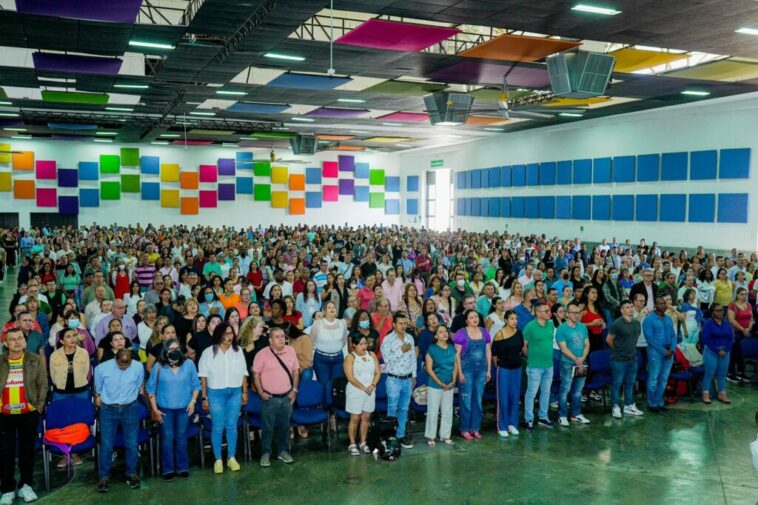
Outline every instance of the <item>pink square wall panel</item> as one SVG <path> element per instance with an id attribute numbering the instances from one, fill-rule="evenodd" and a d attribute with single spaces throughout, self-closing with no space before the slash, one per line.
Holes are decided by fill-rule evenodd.
<path id="1" fill-rule="evenodd" d="M 56 165 L 56 161 L 40 160 L 36 160 L 36 179 L 41 180 L 57 180 Z"/>
<path id="2" fill-rule="evenodd" d="M 36 193 L 36 199 L 37 207 L 57 207 L 57 189 L 51 188 L 37 188 Z"/>
<path id="3" fill-rule="evenodd" d="M 199 193 L 199 207 L 204 208 L 217 208 L 217 197 L 218 193 L 214 190 L 200 190 Z"/>
<path id="4" fill-rule="evenodd" d="M 323 188 L 323 201 L 335 202 L 338 201 L 339 191 L 339 186 L 335 185 L 324 185 Z"/>
<path id="5" fill-rule="evenodd" d="M 338 178 L 338 162 L 334 161 L 323 161 L 323 177 L 328 178 Z"/>
<path id="6" fill-rule="evenodd" d="M 216 165 L 199 165 L 199 182 L 211 182 L 209 183 L 217 182 L 217 169 Z"/>

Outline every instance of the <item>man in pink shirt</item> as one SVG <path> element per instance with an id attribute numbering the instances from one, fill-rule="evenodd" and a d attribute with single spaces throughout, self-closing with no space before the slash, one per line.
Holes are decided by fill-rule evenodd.
<path id="1" fill-rule="evenodd" d="M 299 378 L 298 370 L 299 366 L 295 350 L 291 347 L 286 345 L 286 338 L 284 332 L 281 328 L 272 328 L 269 337 L 269 346 L 256 354 L 252 367 L 255 386 L 262 400 L 262 455 L 260 461 L 261 467 L 269 467 L 272 441 L 275 434 L 278 452 L 278 459 L 290 465 L 294 461 L 288 451 L 290 419 L 292 411 L 292 405 L 297 397 Z"/>
<path id="2" fill-rule="evenodd" d="M 399 309 L 402 300 L 403 290 L 402 282 L 397 281 L 396 277 L 396 273 L 394 269 L 387 270 L 387 278 L 383 282 L 381 286 L 382 288 L 383 296 L 390 302 L 390 310 L 394 312 Z"/>

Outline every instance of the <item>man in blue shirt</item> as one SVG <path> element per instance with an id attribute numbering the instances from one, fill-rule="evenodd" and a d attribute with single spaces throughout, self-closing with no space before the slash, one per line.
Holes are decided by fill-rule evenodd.
<path id="1" fill-rule="evenodd" d="M 647 316 L 643 323 L 643 333 L 648 344 L 648 376 L 647 391 L 648 411 L 655 413 L 660 413 L 667 410 L 663 402 L 663 397 L 672 365 L 676 342 L 676 337 L 672 320 L 665 314 L 666 302 L 663 297 L 655 297 L 655 312 Z"/>
<path id="2" fill-rule="evenodd" d="M 560 372 L 561 382 L 559 398 L 559 424 L 565 427 L 569 426 L 568 411 L 567 405 L 569 393 L 571 393 L 571 421 L 583 424 L 589 424 L 589 420 L 581 414 L 581 397 L 587 373 L 586 359 L 588 355 L 590 347 L 587 327 L 579 321 L 581 309 L 577 303 L 573 301 L 567 306 L 567 320 L 558 327 L 555 338 L 561 351 Z"/>
<path id="3" fill-rule="evenodd" d="M 120 349 L 116 355 L 116 359 L 106 361 L 95 368 L 95 403 L 100 409 L 100 433 L 99 474 L 98 491 L 102 493 L 108 492 L 112 459 L 113 447 L 119 426 L 122 428 L 126 456 L 125 463 L 126 467 L 127 483 L 132 489 L 139 489 L 140 480 L 137 474 L 138 444 L 138 436 L 140 416 L 140 409 L 137 400 L 143 388 L 144 370 L 140 363 L 132 360 L 131 349 Z"/>

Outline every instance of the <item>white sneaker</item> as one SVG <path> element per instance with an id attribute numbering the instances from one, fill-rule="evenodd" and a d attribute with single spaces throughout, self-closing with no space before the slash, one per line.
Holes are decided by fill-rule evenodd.
<path id="1" fill-rule="evenodd" d="M 3 493 L 1 497 L 0 498 L 0 505 L 11 505 L 14 501 L 16 494 L 12 491 L 7 493 Z"/>
<path id="2" fill-rule="evenodd" d="M 509 436 L 509 435 L 508 431 L 499 430 L 498 433 L 499 436 L 503 438 L 508 438 Z"/>
<path id="3" fill-rule="evenodd" d="M 624 407 L 624 413 L 636 416 L 640 416 L 644 415 L 644 412 L 640 410 L 636 407 L 636 403 L 631 405 L 627 406 Z"/>
<path id="4" fill-rule="evenodd" d="M 620 419 L 622 416 L 620 407 L 617 405 L 613 405 L 612 410 L 612 416 L 617 419 Z"/>
<path id="5" fill-rule="evenodd" d="M 582 424 L 590 424 L 590 420 L 586 418 L 583 414 L 578 414 L 580 415 L 571 418 L 571 422 L 576 422 Z"/>
<path id="6" fill-rule="evenodd" d="M 517 436 L 519 435 L 519 431 L 515 426 L 511 425 L 508 428 L 508 433 L 509 431 L 510 435 Z"/>
<path id="7" fill-rule="evenodd" d="M 552 402 L 549 404 L 549 408 L 552 410 L 557 410 L 559 407 L 559 402 Z"/>
<path id="8" fill-rule="evenodd" d="M 571 426 L 570 425 L 570 424 L 567 418 L 568 417 L 559 417 L 559 422 L 560 426 L 565 427 Z"/>
<path id="9" fill-rule="evenodd" d="M 22 488 L 18 490 L 17 494 L 21 498 L 27 503 L 29 503 L 37 500 L 39 498 L 29 485 L 25 484 Z"/>

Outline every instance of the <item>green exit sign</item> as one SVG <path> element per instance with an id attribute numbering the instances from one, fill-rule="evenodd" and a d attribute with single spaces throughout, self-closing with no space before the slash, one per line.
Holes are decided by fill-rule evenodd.
<path id="1" fill-rule="evenodd" d="M 436 168 L 444 166 L 444 160 L 432 160 L 430 166 L 431 164 L 431 168 Z"/>

